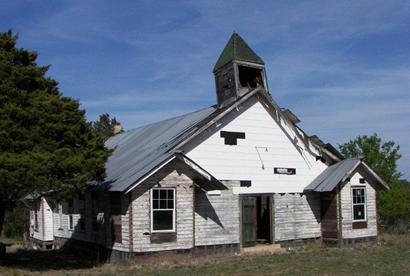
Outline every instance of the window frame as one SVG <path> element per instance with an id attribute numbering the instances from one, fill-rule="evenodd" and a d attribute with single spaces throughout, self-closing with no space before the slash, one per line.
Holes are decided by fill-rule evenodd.
<path id="1" fill-rule="evenodd" d="M 161 188 L 163 187 L 160 187 L 156 188 L 152 188 L 150 191 L 150 229 L 151 233 L 172 233 L 176 232 L 176 188 L 172 187 L 167 187 Z M 154 230 L 153 223 L 153 215 L 155 210 L 164 211 L 171 211 L 171 209 L 153 209 L 153 198 L 154 190 L 159 190 L 157 191 L 164 190 L 172 190 L 173 192 L 173 203 L 172 216 L 173 214 L 172 223 L 172 229 L 164 230 Z"/>
<path id="2" fill-rule="evenodd" d="M 354 185 L 356 186 L 351 186 L 351 201 L 352 205 L 351 209 L 352 215 L 352 222 L 367 222 L 367 187 L 364 185 Z M 354 203 L 353 198 L 353 190 L 357 190 L 355 189 L 359 189 L 363 190 L 364 194 L 363 195 L 364 199 L 364 203 Z M 362 219 L 355 219 L 354 214 L 354 206 L 356 205 L 363 205 L 364 207 L 364 218 Z"/>

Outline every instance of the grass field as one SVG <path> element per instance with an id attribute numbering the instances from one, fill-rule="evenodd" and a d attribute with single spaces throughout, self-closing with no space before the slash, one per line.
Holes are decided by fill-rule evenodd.
<path id="1" fill-rule="evenodd" d="M 278 254 L 258 256 L 242 256 L 238 254 L 198 256 L 187 254 L 170 254 L 139 257 L 132 261 L 107 264 L 99 264 L 94 261 L 58 252 L 42 252 L 27 250 L 16 250 L 10 243 L 8 248 L 13 248 L 6 258 L 4 265 L 0 270 L 0 275 L 20 275 L 35 274 L 58 275 L 87 275 L 91 274 L 114 275 L 276 275 L 280 274 L 287 275 L 401 275 L 410 275 L 410 234 L 405 235 L 382 235 L 380 246 L 361 246 L 354 248 L 324 248 L 313 244 L 309 245 L 304 249 L 282 254 Z"/>

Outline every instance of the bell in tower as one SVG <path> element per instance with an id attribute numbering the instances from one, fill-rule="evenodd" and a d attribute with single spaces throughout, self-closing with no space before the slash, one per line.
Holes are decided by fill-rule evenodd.
<path id="1" fill-rule="evenodd" d="M 267 90 L 265 70 L 263 61 L 247 44 L 237 33 L 233 33 L 215 65 L 213 72 L 215 76 L 217 98 L 218 104 L 218 108 L 222 108 L 229 105 L 247 93 L 259 87 Z"/>

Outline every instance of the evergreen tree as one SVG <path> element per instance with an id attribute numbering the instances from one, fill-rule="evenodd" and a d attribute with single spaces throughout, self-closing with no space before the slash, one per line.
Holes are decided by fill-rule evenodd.
<path id="1" fill-rule="evenodd" d="M 79 101 L 61 95 L 56 81 L 46 76 L 49 66 L 40 66 L 36 64 L 37 52 L 16 48 L 17 37 L 11 32 L 0 33 L 0 234 L 3 227 L 5 211 L 13 208 L 18 200 L 29 193 L 36 191 L 41 192 L 53 190 L 59 199 L 85 187 L 91 180 L 102 181 L 105 176 L 105 163 L 110 153 L 104 146 L 104 138 L 92 128 L 85 118 L 85 112 L 79 108 Z"/>
<path id="2" fill-rule="evenodd" d="M 364 157 L 368 165 L 390 186 L 390 190 L 380 192 L 377 198 L 378 208 L 382 224 L 388 228 L 400 228 L 403 230 L 410 226 L 410 185 L 404 181 L 400 181 L 401 174 L 397 168 L 397 161 L 402 157 L 399 153 L 400 147 L 393 141 L 384 142 L 376 133 L 371 136 L 358 136 L 357 138 L 339 146 L 341 152 L 346 158 L 359 157 Z"/>

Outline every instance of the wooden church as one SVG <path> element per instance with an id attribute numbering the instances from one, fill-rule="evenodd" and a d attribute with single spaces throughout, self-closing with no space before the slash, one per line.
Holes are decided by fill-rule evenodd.
<path id="1" fill-rule="evenodd" d="M 264 62 L 238 34 L 234 33 L 217 61 L 213 71 L 216 85 L 217 104 L 188 114 L 140 127 L 114 136 L 106 142 L 106 146 L 114 150 L 106 165 L 107 177 L 103 183 L 92 183 L 87 191 L 65 202 L 49 204 L 53 193 L 29 195 L 26 199 L 32 206 L 30 214 L 30 233 L 33 244 L 39 247 L 57 248 L 70 247 L 105 256 L 112 259 L 127 258 L 140 254 L 167 250 L 184 251 L 238 250 L 262 244 L 290 244 L 294 242 L 313 240 L 340 245 L 353 242 L 376 241 L 378 236 L 376 197 L 378 189 L 388 189 L 387 185 L 362 159 L 344 159 L 336 149 L 316 136 L 309 136 L 298 126 L 299 120 L 290 110 L 280 108 L 268 91 Z"/>

